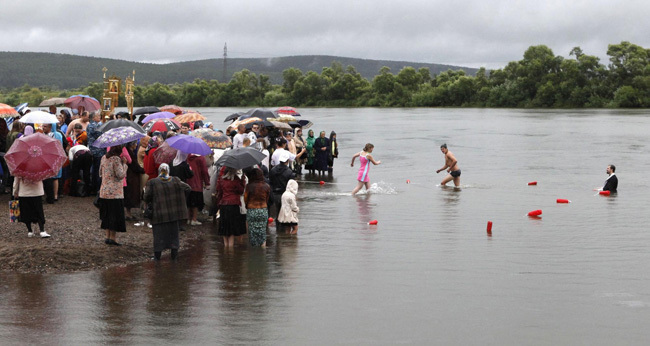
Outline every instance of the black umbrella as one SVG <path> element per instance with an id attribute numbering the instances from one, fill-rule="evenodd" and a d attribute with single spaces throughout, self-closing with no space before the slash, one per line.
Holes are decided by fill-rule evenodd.
<path id="1" fill-rule="evenodd" d="M 289 121 L 288 124 L 289 125 L 293 128 L 301 127 L 302 126 L 299 122 L 293 121 Z"/>
<path id="2" fill-rule="evenodd" d="M 253 125 L 262 125 L 265 127 L 269 128 L 274 127 L 274 124 L 267 120 L 262 120 L 264 121 L 257 121 L 246 124 L 245 123 L 245 128 L 247 129 L 251 129 Z"/>
<path id="3" fill-rule="evenodd" d="M 298 122 L 302 128 L 306 129 L 312 126 L 314 124 L 310 121 L 305 119 L 301 120 L 298 120 Z"/>
<path id="4" fill-rule="evenodd" d="M 247 147 L 245 148 L 240 148 L 228 150 L 217 160 L 216 164 L 221 165 L 235 169 L 241 169 L 255 165 L 262 161 L 266 156 L 266 155 L 252 148 Z"/>
<path id="5" fill-rule="evenodd" d="M 259 117 L 260 119 L 275 118 L 276 118 L 276 114 L 272 111 L 267 109 L 261 108 L 255 108 L 250 110 L 245 113 L 246 115 L 241 116 L 239 120 L 245 119 L 251 117 Z"/>
<path id="6" fill-rule="evenodd" d="M 235 120 L 242 116 L 246 114 L 245 112 L 237 112 L 228 116 L 224 121 L 225 122 Z"/>
<path id="7" fill-rule="evenodd" d="M 111 120 L 104 124 L 98 128 L 98 131 L 103 132 L 105 132 L 111 129 L 121 127 L 131 127 L 142 133 L 146 133 L 143 128 L 134 122 L 127 119 L 117 119 L 115 120 Z"/>
<path id="8" fill-rule="evenodd" d="M 146 107 L 140 108 L 134 111 L 133 116 L 143 115 L 155 113 L 160 112 L 160 110 L 156 107 L 152 106 L 148 106 Z"/>

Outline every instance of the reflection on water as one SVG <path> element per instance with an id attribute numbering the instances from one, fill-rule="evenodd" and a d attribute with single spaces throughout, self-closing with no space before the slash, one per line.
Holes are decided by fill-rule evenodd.
<path id="1" fill-rule="evenodd" d="M 334 174 L 298 176 L 299 235 L 278 234 L 272 224 L 266 248 L 250 248 L 245 241 L 226 251 L 216 233 L 190 249 L 182 249 L 176 262 L 169 259 L 94 272 L 53 275 L 3 274 L 0 296 L 0 341 L 6 344 L 432 344 L 526 344 L 531 342 L 545 344 L 645 344 L 650 334 L 644 324 L 650 316 L 649 278 L 650 262 L 647 202 L 649 160 L 637 154 L 647 146 L 646 133 L 650 121 L 645 112 L 500 110 L 443 109 L 305 109 L 318 130 L 338 130 L 340 160 L 335 161 Z M 371 169 L 371 190 L 351 197 L 358 169 L 345 164 L 367 141 L 376 145 L 373 155 L 383 163 Z M 442 178 L 432 170 L 442 164 L 438 146 L 446 141 L 464 169 L 461 189 L 436 186 Z M 604 181 L 603 166 L 616 163 L 620 184 L 619 194 L 603 198 L 592 190 Z M 201 109 L 212 122 L 238 110 Z M 527 212 L 542 209 L 542 218 L 528 218 Z M 493 221 L 492 237 L 486 237 L 486 221 Z M 570 199 L 573 203 L 557 205 L 556 198 Z M 532 188 L 525 183 L 535 180 L 540 183 Z"/>

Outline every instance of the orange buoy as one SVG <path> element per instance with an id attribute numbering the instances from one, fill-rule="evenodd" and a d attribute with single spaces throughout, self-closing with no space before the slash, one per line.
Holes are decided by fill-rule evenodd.
<path id="1" fill-rule="evenodd" d="M 324 185 L 326 183 L 324 181 L 320 181 L 319 183 L 320 185 Z"/>
<path id="2" fill-rule="evenodd" d="M 605 196 L 610 196 L 610 191 L 600 191 L 599 194 Z"/>
<path id="3" fill-rule="evenodd" d="M 410 184 L 410 180 L 408 178 L 406 181 L 407 184 Z"/>
<path id="4" fill-rule="evenodd" d="M 566 199 L 557 199 L 557 201 L 555 202 L 560 203 L 570 203 L 570 200 Z"/>
<path id="5" fill-rule="evenodd" d="M 535 210 L 530 212 L 526 215 L 531 216 L 538 216 L 542 214 L 542 210 Z"/>
<path id="6" fill-rule="evenodd" d="M 274 222 L 274 220 L 271 216 L 270 218 L 269 216 L 268 221 L 269 224 Z"/>
<path id="7" fill-rule="evenodd" d="M 378 223 L 378 221 L 377 220 L 373 220 L 367 223 L 370 225 L 377 225 Z"/>
<path id="8" fill-rule="evenodd" d="M 492 234 L 492 225 L 493 225 L 492 221 L 488 221 L 487 224 L 487 234 L 490 235 Z"/>
<path id="9" fill-rule="evenodd" d="M 528 185 L 529 186 L 533 186 L 537 185 L 537 181 L 531 181 L 533 182 L 529 182 Z"/>

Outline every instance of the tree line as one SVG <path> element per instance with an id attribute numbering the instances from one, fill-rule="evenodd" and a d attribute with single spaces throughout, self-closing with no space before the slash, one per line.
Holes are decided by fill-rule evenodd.
<path id="1" fill-rule="evenodd" d="M 154 83 L 134 86 L 134 101 L 136 106 L 175 104 L 185 107 L 269 107 L 285 105 L 316 107 L 503 107 L 526 108 L 630 108 L 650 106 L 650 50 L 623 40 L 620 44 L 608 44 L 609 63 L 605 66 L 598 57 L 585 54 L 580 47 L 572 48 L 569 59 L 554 55 L 553 51 L 545 45 L 531 46 L 525 51 L 521 60 L 511 62 L 501 69 L 488 70 L 481 68 L 473 77 L 460 70 L 450 70 L 433 76 L 428 68 L 404 67 L 395 74 L 387 67 L 381 68 L 371 81 L 363 77 L 353 66 L 344 67 L 335 61 L 319 73 L 312 71 L 305 73 L 296 68 L 284 69 L 282 85 L 273 85 L 266 74 L 257 75 L 246 69 L 236 72 L 228 83 L 221 83 L 216 80 L 196 79 L 193 83 L 171 84 Z M 91 83 L 86 87 L 76 90 L 58 90 L 25 86 L 8 90 L 0 90 L 0 102 L 12 105 L 27 102 L 36 106 L 47 97 L 65 97 L 79 92 L 101 99 L 103 83 Z M 122 95 L 118 104 L 126 105 Z"/>

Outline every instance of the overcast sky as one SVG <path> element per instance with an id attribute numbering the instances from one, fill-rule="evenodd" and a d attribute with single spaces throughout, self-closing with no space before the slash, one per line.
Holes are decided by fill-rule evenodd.
<path id="1" fill-rule="evenodd" d="M 157 62 L 181 61 L 223 57 L 224 42 L 228 44 L 228 57 L 256 58 L 295 55 L 333 55 L 358 58 L 396 60 L 494 68 L 502 67 L 510 61 L 521 59 L 524 51 L 531 45 L 546 44 L 555 54 L 567 57 L 573 47 L 580 46 L 586 54 L 599 56 L 602 63 L 608 64 L 606 53 L 608 44 L 627 41 L 650 48 L 650 1 L 602 0 L 539 0 L 531 1 L 499 0 L 404 0 L 398 1 L 376 0 L 332 0 L 326 1 L 292 0 L 281 1 L 265 0 L 209 0 L 145 1 L 139 0 L 83 1 L 61 0 L 0 0 L 3 22 L 0 32 L 0 50 L 65 53 L 136 61 Z"/>

